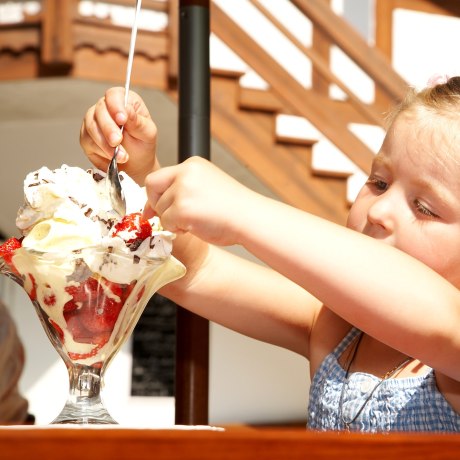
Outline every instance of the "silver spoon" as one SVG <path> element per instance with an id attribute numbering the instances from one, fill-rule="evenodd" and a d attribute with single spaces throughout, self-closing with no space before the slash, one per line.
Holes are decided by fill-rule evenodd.
<path id="1" fill-rule="evenodd" d="M 116 159 L 120 148 L 119 144 L 115 149 L 112 159 L 109 164 L 106 179 L 106 187 L 114 210 L 123 217 L 126 213 L 126 202 L 123 190 L 121 184 Z M 126 75 L 125 86 L 125 91 L 124 106 L 127 107 L 131 75 L 137 33 L 139 12 L 141 7 L 141 0 L 136 0 L 136 6 L 133 26 L 132 27 Z M 123 132 L 123 125 L 121 128 L 121 132 Z"/>

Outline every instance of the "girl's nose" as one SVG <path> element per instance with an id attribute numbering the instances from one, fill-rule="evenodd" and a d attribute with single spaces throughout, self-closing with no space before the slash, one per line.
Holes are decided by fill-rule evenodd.
<path id="1" fill-rule="evenodd" d="M 367 216 L 368 221 L 370 224 L 377 225 L 389 231 L 392 231 L 394 227 L 394 220 L 395 204 L 393 201 L 393 197 L 389 190 L 376 197 L 368 209 Z"/>

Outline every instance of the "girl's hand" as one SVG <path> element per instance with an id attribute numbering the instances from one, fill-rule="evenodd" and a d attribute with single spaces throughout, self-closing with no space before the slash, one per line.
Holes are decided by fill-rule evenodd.
<path id="1" fill-rule="evenodd" d="M 146 175 L 154 169 L 155 161 L 157 129 L 142 98 L 134 92 L 130 91 L 127 107 L 124 107 L 125 90 L 119 86 L 108 90 L 103 98 L 87 111 L 82 124 L 80 134 L 80 143 L 89 160 L 99 169 L 106 170 L 109 162 L 113 155 L 115 147 L 121 143 L 117 159 L 120 170 L 123 170 L 135 180 L 142 184 Z M 124 126 L 122 133 L 120 126 Z"/>
<path id="2" fill-rule="evenodd" d="M 146 216 L 150 217 L 154 211 L 160 215 L 163 227 L 178 234 L 188 232 L 207 242 L 222 246 L 241 243 L 240 239 L 246 227 L 247 221 L 254 212 L 258 195 L 244 186 L 204 159 L 197 157 L 193 157 L 178 165 L 164 168 L 148 175 L 145 182 L 148 196 L 148 202 L 145 211 Z"/>

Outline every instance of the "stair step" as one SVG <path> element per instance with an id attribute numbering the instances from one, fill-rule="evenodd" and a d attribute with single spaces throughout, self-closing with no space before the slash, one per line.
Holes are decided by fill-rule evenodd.
<path id="1" fill-rule="evenodd" d="M 300 146 L 311 147 L 315 144 L 319 141 L 316 139 L 299 138 L 297 137 L 278 135 L 277 133 L 276 137 L 276 141 L 278 144 L 295 145 Z"/>
<path id="2" fill-rule="evenodd" d="M 285 114 L 278 114 L 276 117 L 276 122 L 275 129 L 277 142 L 299 145 L 311 146 L 317 142 L 322 136 L 321 134 L 306 118 L 298 116 Z"/>
<path id="3" fill-rule="evenodd" d="M 358 169 L 350 159 L 346 156 L 333 144 L 329 140 L 322 136 L 320 140 L 313 146 L 311 167 L 314 174 L 322 176 L 341 177 L 346 178 L 355 173 Z"/>
<path id="4" fill-rule="evenodd" d="M 367 145 L 370 150 L 376 154 L 380 149 L 385 135 L 385 131 L 382 127 L 374 125 L 359 123 L 350 123 L 348 127 L 363 143 Z"/>
<path id="5" fill-rule="evenodd" d="M 312 167 L 316 174 L 348 176 L 355 173 L 360 170 L 338 148 L 325 138 L 321 137 L 320 141 L 314 146 L 312 157 Z M 349 125 L 350 130 L 365 144 L 375 153 L 380 149 L 385 133 L 382 128 L 372 125 L 358 124 L 354 123 Z"/>
<path id="6" fill-rule="evenodd" d="M 246 63 L 221 40 L 212 32 L 210 35 L 210 65 L 211 69 L 226 69 L 232 71 L 236 71 L 242 74 L 246 72 L 248 67 Z"/>
<path id="7" fill-rule="evenodd" d="M 241 87 L 239 94 L 239 108 L 246 110 L 254 110 L 266 112 L 277 113 L 282 110 L 282 105 L 277 97 L 269 90 Z"/>
<path id="8" fill-rule="evenodd" d="M 241 78 L 241 77 L 245 73 L 238 70 L 235 70 L 226 68 L 212 67 L 210 71 L 212 76 L 217 76 L 221 77 L 232 78 L 237 80 Z"/>
<path id="9" fill-rule="evenodd" d="M 360 190 L 366 181 L 368 176 L 359 170 L 353 174 L 348 177 L 347 182 L 347 200 L 348 204 L 352 204 L 355 200 Z"/>
<path id="10" fill-rule="evenodd" d="M 327 140 L 323 138 L 318 143 L 314 145 L 312 152 L 312 168 L 315 174 L 324 176 L 343 177 L 347 177 L 347 199 L 348 203 L 354 202 L 358 192 L 367 179 L 367 175 L 354 165 L 343 153 Z M 351 123 L 348 128 L 375 153 L 380 149 L 385 133 L 381 127 L 365 124 Z"/>

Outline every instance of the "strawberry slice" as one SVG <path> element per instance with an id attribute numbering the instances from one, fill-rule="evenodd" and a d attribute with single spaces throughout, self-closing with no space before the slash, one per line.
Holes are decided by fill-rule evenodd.
<path id="1" fill-rule="evenodd" d="M 2 244 L 0 246 L 0 256 L 4 257 L 10 255 L 12 255 L 16 250 L 22 246 L 21 240 L 18 239 L 14 237 L 13 237 L 11 238 L 10 238 Z"/>
<path id="2" fill-rule="evenodd" d="M 75 285 L 66 286 L 65 289 L 66 292 L 71 295 L 74 302 L 85 302 L 92 298 L 95 299 L 98 294 L 99 285 L 97 280 L 89 276 L 85 281 Z"/>
<path id="3" fill-rule="evenodd" d="M 13 266 L 12 262 L 12 258 L 14 254 L 14 253 L 18 248 L 22 247 L 22 239 L 20 240 L 14 237 L 10 238 L 2 244 L 0 246 L 0 257 L 4 257 L 3 258 L 8 265 Z"/>
<path id="4" fill-rule="evenodd" d="M 67 325 L 69 331 L 75 341 L 81 343 L 93 343 L 93 334 L 84 327 L 79 319 L 79 315 L 77 309 L 69 312 L 65 312 L 64 315 Z"/>
<path id="5" fill-rule="evenodd" d="M 125 299 L 128 286 L 124 284 L 111 283 L 105 279 L 101 279 L 101 282 L 108 286 L 104 289 L 96 279 L 90 277 L 85 281 L 75 285 L 68 286 L 64 289 L 73 297 L 64 306 L 63 313 L 69 330 L 75 341 L 82 343 L 91 343 L 95 344 L 106 343 L 112 331 L 117 320 Z M 121 300 L 119 302 L 113 298 L 106 296 L 107 288 Z"/>
<path id="6" fill-rule="evenodd" d="M 64 333 L 62 329 L 55 321 L 50 318 L 49 317 L 49 321 L 56 331 L 57 332 L 61 342 L 63 343 L 64 341 Z"/>
<path id="7" fill-rule="evenodd" d="M 56 296 L 51 287 L 49 284 L 45 284 L 44 294 L 44 298 L 43 300 L 46 305 L 50 307 L 55 305 L 56 303 Z"/>
<path id="8" fill-rule="evenodd" d="M 152 228 L 150 222 L 143 217 L 141 213 L 132 213 L 124 216 L 121 221 L 115 224 L 112 236 L 117 236 L 123 239 L 125 243 L 132 251 L 136 250 L 143 241 L 152 235 Z"/>
<path id="9" fill-rule="evenodd" d="M 127 285 L 125 284 L 116 283 L 108 280 L 102 277 L 101 282 L 105 287 L 109 289 L 111 293 L 120 298 L 122 301 L 124 297 L 124 293 Z"/>
<path id="10" fill-rule="evenodd" d="M 30 280 L 30 284 L 31 284 L 30 288 L 29 288 L 26 283 L 25 287 L 30 299 L 33 301 L 37 299 L 37 284 L 35 280 L 35 277 L 30 273 L 29 272 L 28 276 Z"/>
<path id="11" fill-rule="evenodd" d="M 89 331 L 93 333 L 111 332 L 113 329 L 117 320 L 123 305 L 121 302 L 116 302 L 114 299 L 106 297 L 103 302 L 99 301 L 98 304 L 90 303 L 85 303 L 79 311 L 79 318 L 83 326 Z"/>
<path id="12" fill-rule="evenodd" d="M 111 293 L 112 293 L 119 298 L 121 303 L 124 304 L 127 298 L 128 298 L 137 282 L 136 280 L 129 284 L 117 283 L 110 281 L 102 277 L 100 281 L 105 287 L 109 289 Z"/>
<path id="13" fill-rule="evenodd" d="M 75 300 L 70 300 L 64 305 L 63 310 L 64 316 L 65 318 L 67 313 L 68 314 L 78 309 L 78 305 L 73 301 Z"/>
<path id="14" fill-rule="evenodd" d="M 108 342 L 110 335 L 111 334 L 107 335 L 102 335 L 98 336 L 98 342 L 94 348 L 90 351 L 87 353 L 82 353 L 68 352 L 68 355 L 70 359 L 75 360 L 79 360 L 89 358 L 95 356 L 104 345 Z M 98 362 L 92 365 L 97 367 Z"/>

